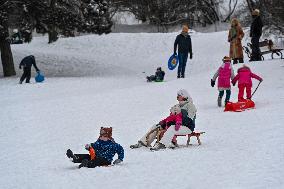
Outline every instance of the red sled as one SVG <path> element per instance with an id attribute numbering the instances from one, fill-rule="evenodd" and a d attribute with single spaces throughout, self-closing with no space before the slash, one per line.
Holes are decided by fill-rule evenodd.
<path id="1" fill-rule="evenodd" d="M 246 110 L 255 108 L 255 104 L 252 100 L 246 99 L 245 100 L 238 102 L 234 103 L 232 102 L 228 102 L 225 107 L 224 111 L 230 111 L 237 112 L 241 112 Z"/>

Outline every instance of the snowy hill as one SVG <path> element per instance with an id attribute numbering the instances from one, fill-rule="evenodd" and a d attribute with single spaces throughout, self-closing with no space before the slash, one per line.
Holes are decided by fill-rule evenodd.
<path id="1" fill-rule="evenodd" d="M 264 78 L 264 82 L 260 86 L 253 98 L 256 104 L 256 109 L 239 113 L 223 112 L 223 108 L 217 108 L 217 89 L 210 86 L 210 79 L 220 64 L 222 57 L 228 54 L 229 45 L 226 41 L 227 32 L 203 34 L 192 33 L 193 47 L 193 60 L 188 61 L 185 79 L 176 80 L 176 71 L 168 71 L 166 67 L 168 57 L 173 52 L 173 42 L 177 33 L 161 34 L 111 34 L 104 36 L 89 35 L 75 38 L 61 39 L 56 44 L 48 44 L 45 37 L 35 38 L 32 43 L 12 46 L 15 62 L 19 62 L 26 55 L 35 54 L 38 66 L 47 76 L 46 83 L 18 85 L 18 78 L 0 78 L 0 119 L 1 123 L 0 136 L 1 159 L 0 187 L 5 189 L 58 188 L 102 188 L 106 189 L 123 188 L 127 189 L 140 188 L 156 189 L 160 188 L 169 189 L 210 188 L 214 189 L 241 188 L 251 189 L 284 188 L 283 178 L 284 172 L 284 146 L 283 131 L 284 115 L 283 111 L 284 103 L 284 63 L 282 59 L 248 63 L 252 70 Z M 154 124 L 167 115 L 171 106 L 176 103 L 176 91 L 181 88 L 187 89 L 192 97 L 198 110 L 195 130 L 207 132 L 201 138 L 203 144 L 198 146 L 194 138 L 190 147 L 156 152 L 151 152 L 144 148 L 133 150 L 129 149 L 129 145 L 134 143 Z M 125 159 L 122 165 L 109 168 L 103 167 L 92 169 L 79 169 L 66 158 L 65 153 L 68 148 L 78 153 L 85 153 L 84 144 L 96 141 L 101 126 L 112 126 L 115 140 L 125 148 Z M 143 72 L 151 75 L 159 65 L 166 71 L 166 83 L 146 83 Z M 234 86 L 231 100 L 236 102 L 238 89 Z M 184 144 L 185 138 L 180 137 L 177 142 Z M 234 71 L 242 65 L 234 65 Z M 258 81 L 253 81 L 254 89 Z M 22 73 L 17 69 L 18 76 Z"/>

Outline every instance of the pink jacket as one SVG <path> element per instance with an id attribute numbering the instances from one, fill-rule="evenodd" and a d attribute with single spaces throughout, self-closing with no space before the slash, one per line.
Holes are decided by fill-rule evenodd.
<path id="1" fill-rule="evenodd" d="M 222 65 L 219 69 L 218 86 L 218 88 L 230 88 L 231 84 L 230 82 L 231 72 L 231 68 L 230 61 L 229 63 L 225 63 L 223 67 Z"/>
<path id="2" fill-rule="evenodd" d="M 230 62 L 224 62 L 222 66 L 221 65 L 215 74 L 214 74 L 213 78 L 214 82 L 218 76 L 218 88 L 219 90 L 223 90 L 230 89 L 231 87 L 230 79 L 233 79 L 234 77 L 234 72 L 233 70 Z"/>
<path id="3" fill-rule="evenodd" d="M 175 121 L 176 122 L 176 126 L 179 127 L 182 125 L 182 113 L 177 114 L 175 115 L 176 114 L 171 114 L 166 118 L 163 120 L 161 121 L 164 122 L 165 122 L 167 126 L 168 121 L 169 122 Z"/>
<path id="4" fill-rule="evenodd" d="M 235 84 L 238 80 L 238 87 L 244 84 L 248 86 L 248 87 L 252 87 L 252 79 L 250 78 L 254 78 L 260 81 L 262 81 L 262 78 L 255 74 L 251 72 L 250 68 L 248 67 L 242 67 L 238 69 L 238 73 L 234 79 L 233 78 L 232 83 Z"/>

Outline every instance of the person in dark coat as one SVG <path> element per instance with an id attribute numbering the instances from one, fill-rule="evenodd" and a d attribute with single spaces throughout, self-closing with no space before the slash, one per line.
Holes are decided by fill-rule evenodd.
<path id="1" fill-rule="evenodd" d="M 253 21 L 250 28 L 250 33 L 252 48 L 252 52 L 251 56 L 250 61 L 261 61 L 261 52 L 259 46 L 259 40 L 262 34 L 262 31 L 263 23 L 260 17 L 260 11 L 257 9 L 255 9 L 252 13 Z"/>
<path id="2" fill-rule="evenodd" d="M 30 83 L 31 73 L 31 67 L 34 66 L 34 68 L 35 68 L 37 72 L 41 72 L 40 71 L 36 65 L 35 58 L 33 55 L 29 55 L 22 59 L 22 60 L 19 66 L 19 69 L 22 69 L 23 66 L 23 71 L 24 71 L 20 79 L 20 82 L 18 83 L 22 84 L 22 83 L 26 78 L 26 83 Z"/>
<path id="3" fill-rule="evenodd" d="M 193 55 L 192 51 L 192 47 L 191 38 L 189 34 L 188 33 L 189 29 L 188 26 L 184 25 L 183 25 L 181 34 L 178 35 L 175 40 L 174 45 L 174 53 L 176 56 L 177 45 L 178 47 L 178 54 L 179 62 L 178 69 L 177 78 L 184 78 L 185 76 L 185 69 L 187 61 L 188 56 L 188 52 L 190 55 L 190 59 L 192 59 L 192 55 Z"/>
<path id="4" fill-rule="evenodd" d="M 153 81 L 158 82 L 162 82 L 164 80 L 165 72 L 160 68 L 162 67 L 158 67 L 156 70 L 155 75 L 148 76 L 146 77 L 147 81 L 147 82 L 151 82 Z"/>

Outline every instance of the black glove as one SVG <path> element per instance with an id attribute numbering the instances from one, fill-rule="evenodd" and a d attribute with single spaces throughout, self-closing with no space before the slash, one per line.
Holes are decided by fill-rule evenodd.
<path id="1" fill-rule="evenodd" d="M 190 55 L 190 59 L 192 59 L 193 58 L 193 54 L 191 53 Z"/>
<path id="2" fill-rule="evenodd" d="M 22 69 L 21 65 L 20 67 L 19 65 L 19 69 Z"/>
<path id="3" fill-rule="evenodd" d="M 232 85 L 235 86 L 236 84 L 237 83 L 233 83 L 232 81 Z"/>
<path id="4" fill-rule="evenodd" d="M 120 164 L 122 161 L 123 160 L 117 159 L 112 163 L 115 165 Z"/>
<path id="5" fill-rule="evenodd" d="M 214 87 L 215 86 L 215 82 L 212 78 L 211 80 L 211 87 Z"/>
<path id="6" fill-rule="evenodd" d="M 175 51 L 174 53 L 175 57 L 177 54 Z"/>

